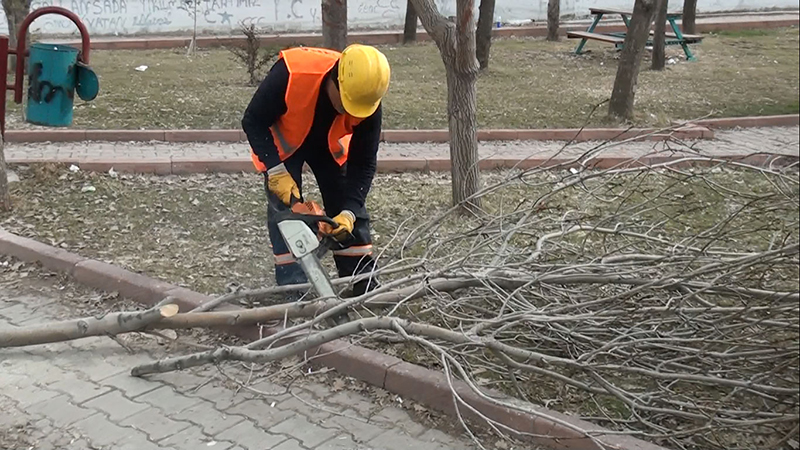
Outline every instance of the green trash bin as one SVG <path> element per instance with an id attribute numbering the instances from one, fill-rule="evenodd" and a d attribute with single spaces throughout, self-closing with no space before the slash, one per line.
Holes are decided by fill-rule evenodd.
<path id="1" fill-rule="evenodd" d="M 70 46 L 58 44 L 35 43 L 31 45 L 28 60 L 28 96 L 26 114 L 26 121 L 33 124 L 55 127 L 65 127 L 71 125 L 73 118 L 73 102 L 77 79 L 79 49 Z"/>

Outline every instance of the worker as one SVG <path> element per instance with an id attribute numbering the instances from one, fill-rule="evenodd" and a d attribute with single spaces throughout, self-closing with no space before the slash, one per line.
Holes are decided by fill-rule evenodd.
<path id="1" fill-rule="evenodd" d="M 275 277 L 278 285 L 299 284 L 307 281 L 305 274 L 297 261 L 293 258 L 277 228 L 275 213 L 292 205 L 293 201 L 303 201 L 301 172 L 305 162 L 315 176 L 322 197 L 325 214 L 338 224 L 332 232 L 338 238 L 341 248 L 332 250 L 336 266 L 340 277 L 369 273 L 375 269 L 368 213 L 365 204 L 376 170 L 382 122 L 381 101 L 389 86 L 390 69 L 386 56 L 372 46 L 353 44 L 339 52 L 326 49 L 302 47 L 283 50 L 252 98 L 243 116 L 242 126 L 251 147 L 251 158 L 256 169 L 264 174 L 268 216 L 268 231 L 275 260 Z M 352 294 L 358 296 L 377 287 L 377 278 L 373 276 L 354 284 Z"/>

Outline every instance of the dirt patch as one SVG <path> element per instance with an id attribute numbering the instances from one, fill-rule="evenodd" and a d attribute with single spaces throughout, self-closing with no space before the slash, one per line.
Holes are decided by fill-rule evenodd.
<path id="1" fill-rule="evenodd" d="M 71 172 L 64 165 L 19 166 L 20 182 L 12 185 L 13 212 L 0 217 L 0 225 L 12 232 L 55 246 L 211 295 L 220 294 L 234 287 L 254 288 L 274 284 L 272 255 L 266 229 L 266 208 L 262 178 L 254 174 L 199 174 L 185 177 Z M 450 176 L 444 173 L 378 174 L 368 198 L 367 208 L 372 216 L 372 235 L 382 261 L 391 262 L 401 250 L 413 256 L 420 248 L 402 248 L 411 230 L 450 209 Z M 656 211 L 646 213 L 653 218 L 676 213 L 682 220 L 665 230 L 676 238 L 688 238 L 723 217 L 736 204 L 726 204 L 715 186 L 691 181 L 680 183 L 668 177 L 648 176 L 629 201 L 641 200 L 650 193 L 669 192 L 669 200 Z M 570 171 L 541 173 L 535 183 L 513 183 L 488 195 L 483 203 L 489 215 L 507 212 L 526 202 L 531 202 L 555 188 Z M 579 188 L 560 192 L 541 206 L 543 216 L 556 217 L 577 208 L 590 216 L 607 214 L 615 205 L 589 202 Z M 766 190 L 771 187 L 769 181 L 755 172 L 732 172 L 716 169 L 703 175 L 724 186 L 739 190 L 744 186 Z M 784 222 L 790 219 L 772 214 L 761 217 L 740 216 L 736 218 L 752 234 L 740 233 L 738 245 L 760 245 L 768 232 L 763 226 L 765 220 Z M 451 214 L 441 220 L 436 236 L 449 236 L 481 225 L 485 218 L 459 217 Z M 515 176 L 515 171 L 496 171 L 484 173 L 483 183 L 488 186 Z M 305 197 L 322 202 L 313 176 L 306 173 L 303 182 Z M 625 182 L 614 181 L 604 188 L 611 190 Z M 521 243 L 536 242 L 532 236 Z"/>
<path id="2" fill-rule="evenodd" d="M 247 85 L 246 69 L 225 49 L 202 50 L 188 58 L 184 49 L 94 51 L 91 63 L 100 76 L 101 92 L 94 101 L 86 103 L 76 99 L 74 127 L 109 129 L 215 129 L 240 128 L 241 117 L 255 89 Z M 669 46 L 667 52 L 672 61 L 662 73 L 642 69 L 638 84 L 636 125 L 662 125 L 678 119 L 693 119 L 703 116 L 734 116 L 797 113 L 800 77 L 797 70 L 800 47 L 797 27 L 746 34 L 709 34 L 703 43 L 691 46 L 699 60 L 688 63 L 679 47 Z M 609 45 L 591 42 L 585 48 L 591 52 L 580 56 L 571 54 L 578 42 L 567 38 L 555 44 L 538 38 L 508 38 L 493 41 L 490 69 L 480 77 L 478 84 L 478 124 L 486 128 L 552 128 L 581 126 L 592 107 L 610 97 L 619 54 Z M 407 46 L 381 46 L 392 66 L 392 80 L 384 105 L 384 129 L 447 128 L 446 87 L 443 65 L 436 46 L 428 42 Z M 8 129 L 35 128 L 21 121 L 20 106 L 9 102 Z M 589 123 L 596 126 L 607 124 L 602 113 Z M 143 73 L 133 69 L 142 65 L 149 66 Z M 642 68 L 650 65 L 646 56 Z"/>
<path id="3" fill-rule="evenodd" d="M 9 427 L 0 427 L 0 448 L 7 449 L 25 449 L 32 448 L 32 444 L 29 438 L 29 431 L 27 430 L 28 424 L 24 425 L 20 425 Z"/>

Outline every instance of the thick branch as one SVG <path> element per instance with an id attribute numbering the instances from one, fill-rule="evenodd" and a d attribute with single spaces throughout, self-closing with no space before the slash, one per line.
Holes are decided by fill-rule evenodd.
<path id="1" fill-rule="evenodd" d="M 445 18 L 438 10 L 433 0 L 410 0 L 413 4 L 420 21 L 427 32 L 437 45 L 441 47 L 441 43 L 446 39 L 447 29 L 455 26 Z"/>
<path id="2" fill-rule="evenodd" d="M 141 330 L 162 320 L 176 315 L 179 309 L 177 305 L 170 304 L 138 312 L 122 312 L 110 314 L 99 317 L 91 317 L 20 328 L 0 329 L 0 347 L 17 347 L 65 341 L 94 336 L 114 335 Z"/>

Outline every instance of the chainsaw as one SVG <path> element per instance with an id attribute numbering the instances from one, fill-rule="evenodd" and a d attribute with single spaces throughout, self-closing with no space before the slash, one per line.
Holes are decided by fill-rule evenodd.
<path id="1" fill-rule="evenodd" d="M 291 254 L 300 264 L 310 283 L 320 297 L 337 297 L 329 277 L 320 260 L 329 249 L 342 246 L 331 233 L 339 225 L 330 218 L 326 216 L 324 210 L 315 202 L 311 200 L 302 202 L 292 197 L 292 203 L 289 209 L 280 210 L 276 214 L 276 220 L 278 228 Z M 332 325 L 340 324 L 347 320 L 348 315 L 344 314 L 328 321 Z M 315 235 L 314 228 L 318 230 Z"/>

